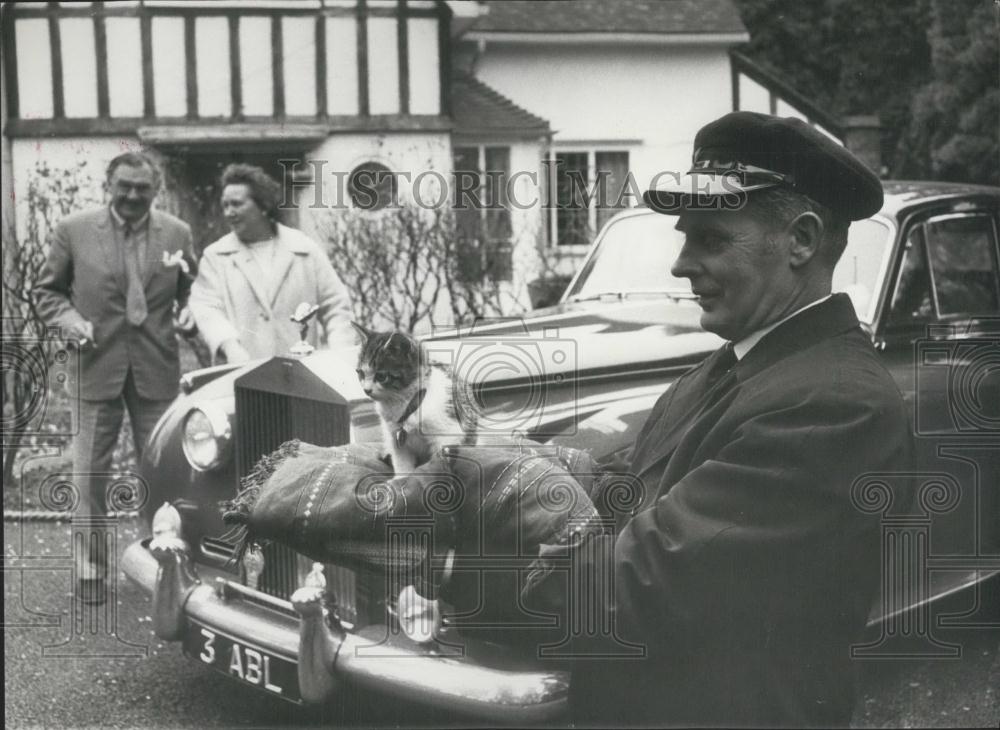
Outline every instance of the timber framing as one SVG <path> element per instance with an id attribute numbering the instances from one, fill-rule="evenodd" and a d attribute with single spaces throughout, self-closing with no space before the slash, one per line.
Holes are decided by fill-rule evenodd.
<path id="1" fill-rule="evenodd" d="M 160 3 L 149 0 L 133 5 L 99 2 L 79 6 L 57 3 L 3 3 L 2 44 L 8 112 L 4 133 L 13 138 L 58 135 L 112 135 L 135 134 L 140 127 L 204 126 L 219 123 L 259 125 L 262 121 L 245 117 L 244 83 L 246 79 L 241 63 L 240 17 L 265 17 L 270 19 L 272 113 L 263 122 L 316 123 L 333 131 L 439 130 L 446 127 L 450 104 L 449 77 L 450 9 L 443 1 L 430 5 L 412 0 L 396 0 L 395 6 L 374 5 L 365 0 L 357 0 L 356 4 L 306 7 L 296 4 L 269 3 L 247 7 L 227 3 L 221 7 L 206 3 Z M 20 118 L 16 20 L 33 18 L 47 20 L 52 80 L 52 118 Z M 63 77 L 63 48 L 59 22 L 65 18 L 87 18 L 93 22 L 96 69 L 97 117 L 66 117 Z M 139 18 L 142 117 L 116 117 L 110 113 L 107 18 Z M 230 114 L 222 119 L 200 117 L 199 96 L 206 91 L 199 89 L 196 22 L 198 18 L 226 18 L 228 31 L 228 51 Z M 315 116 L 290 116 L 286 113 L 284 17 L 315 18 Z M 355 18 L 357 31 L 358 116 L 329 115 L 327 18 Z M 440 90 L 440 114 L 410 115 L 412 87 L 409 67 L 410 19 L 428 18 L 438 22 Z M 179 116 L 157 116 L 153 48 L 154 21 L 158 18 L 183 19 L 183 113 Z M 396 19 L 399 80 L 398 114 L 372 115 L 370 109 L 369 17 Z"/>

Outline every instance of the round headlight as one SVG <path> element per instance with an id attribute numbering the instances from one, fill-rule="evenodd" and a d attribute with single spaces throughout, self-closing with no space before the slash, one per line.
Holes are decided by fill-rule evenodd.
<path id="1" fill-rule="evenodd" d="M 195 470 L 202 471 L 212 470 L 219 467 L 228 459 L 231 440 L 231 429 L 227 415 L 220 409 L 210 404 L 206 404 L 192 409 L 184 419 L 183 426 L 182 448 L 189 463 Z"/>

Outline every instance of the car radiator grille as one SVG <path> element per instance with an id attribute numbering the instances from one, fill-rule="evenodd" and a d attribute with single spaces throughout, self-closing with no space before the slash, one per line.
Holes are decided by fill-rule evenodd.
<path id="1" fill-rule="evenodd" d="M 280 391 L 294 389 L 295 383 L 277 383 L 274 392 L 260 388 L 260 382 L 248 387 L 237 381 L 235 392 L 236 415 L 234 440 L 237 474 L 240 479 L 250 472 L 261 457 L 273 451 L 286 441 L 294 439 L 321 446 L 330 446 L 348 443 L 350 436 L 350 408 L 344 404 L 294 396 Z M 282 545 L 273 542 L 264 549 L 264 570 L 260 577 L 259 590 L 287 601 L 302 582 L 311 565 L 309 559 Z M 364 623 L 369 599 L 373 594 L 368 585 L 372 580 L 362 579 L 352 570 L 327 563 L 324 567 L 327 584 L 337 601 L 337 611 L 341 619 L 352 624 Z"/>

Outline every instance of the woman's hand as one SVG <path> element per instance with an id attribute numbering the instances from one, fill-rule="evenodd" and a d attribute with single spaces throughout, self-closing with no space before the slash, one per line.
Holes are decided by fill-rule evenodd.
<path id="1" fill-rule="evenodd" d="M 243 347 L 237 339 L 231 339 L 224 342 L 219 346 L 219 350 L 228 364 L 237 364 L 249 361 L 251 357 L 247 350 Z"/>

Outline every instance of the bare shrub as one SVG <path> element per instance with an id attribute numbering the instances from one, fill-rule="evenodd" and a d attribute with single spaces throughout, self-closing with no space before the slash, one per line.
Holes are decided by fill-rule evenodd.
<path id="1" fill-rule="evenodd" d="M 48 327 L 38 311 L 32 292 L 44 266 L 56 224 L 66 215 L 99 203 L 98 193 L 85 159 L 75 164 L 61 169 L 51 167 L 45 162 L 37 162 L 31 173 L 22 209 L 24 233 L 19 236 L 12 220 L 4 220 L 2 276 L 3 308 L 2 333 L 4 348 L 2 388 L 3 410 L 3 477 L 5 485 L 11 482 L 18 449 L 40 450 L 64 445 L 71 430 L 68 384 L 50 383 L 46 376 L 62 346 L 58 332 Z M 28 417 L 38 412 L 38 419 Z"/>
<path id="2" fill-rule="evenodd" d="M 373 327 L 391 327 L 412 332 L 423 326 L 437 326 L 443 309 L 453 324 L 501 314 L 504 306 L 504 294 L 501 277 L 503 263 L 491 255 L 496 247 L 484 226 L 470 232 L 467 226 L 459 226 L 452 210 L 446 208 L 424 209 L 410 204 L 376 211 L 353 209 L 335 209 L 316 219 L 316 230 L 326 245 L 333 266 L 350 291 L 355 321 Z"/>

